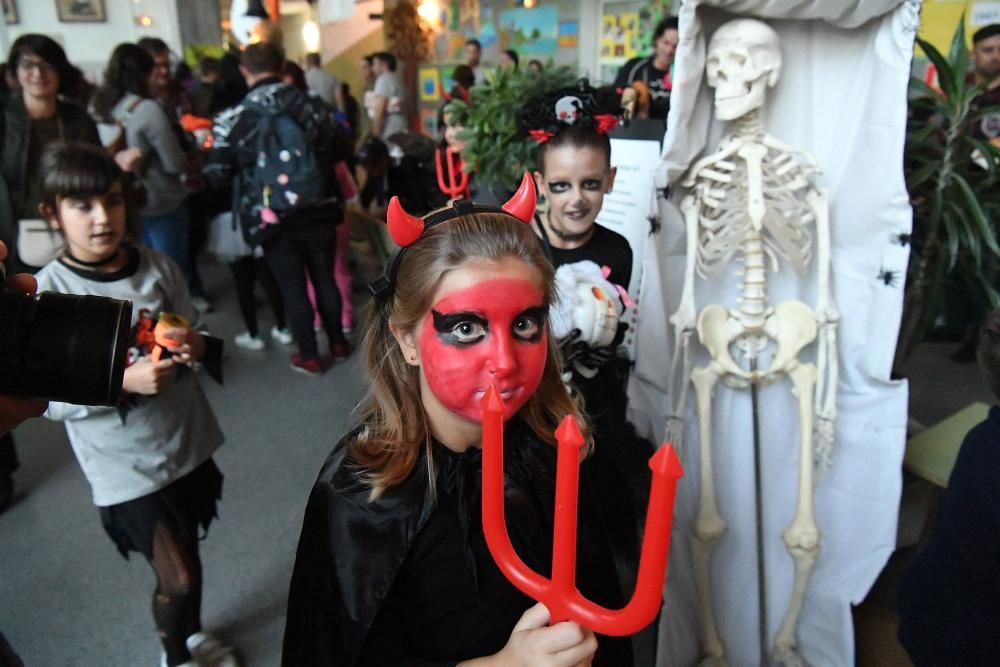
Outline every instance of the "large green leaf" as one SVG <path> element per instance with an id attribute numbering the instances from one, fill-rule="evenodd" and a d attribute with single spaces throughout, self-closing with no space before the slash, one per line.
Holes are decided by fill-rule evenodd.
<path id="1" fill-rule="evenodd" d="M 957 217 L 951 207 L 947 206 L 942 214 L 942 228 L 944 232 L 946 249 L 947 270 L 950 272 L 954 269 L 958 261 L 960 244 L 960 231 L 961 221 L 960 217 L 961 211 Z"/>
<path id="2" fill-rule="evenodd" d="M 955 75 L 953 67 L 937 49 L 934 45 L 917 37 L 916 42 L 935 66 L 940 86 L 946 97 L 950 98 L 954 97 L 956 91 L 955 86 Z"/>
<path id="3" fill-rule="evenodd" d="M 994 225 L 987 217 L 980 204 L 978 199 L 966 180 L 961 176 L 955 173 L 953 180 L 964 201 L 965 209 L 970 216 L 972 221 L 978 226 L 981 239 L 986 246 L 996 257 L 1000 258 L 1000 246 L 997 241 Z"/>
<path id="4" fill-rule="evenodd" d="M 940 167 L 937 161 L 931 160 L 915 171 L 910 172 L 906 178 L 907 187 L 912 194 L 915 191 L 930 180 L 938 171 Z"/>
<path id="5" fill-rule="evenodd" d="M 963 13 L 959 21 L 953 36 L 949 51 L 949 62 L 952 68 L 954 79 L 955 91 L 957 95 L 965 89 L 965 74 L 968 70 L 969 66 L 969 55 L 965 33 L 965 18 Z"/>

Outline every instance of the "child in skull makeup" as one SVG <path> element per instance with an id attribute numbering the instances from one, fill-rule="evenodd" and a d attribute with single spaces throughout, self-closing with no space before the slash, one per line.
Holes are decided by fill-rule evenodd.
<path id="1" fill-rule="evenodd" d="M 582 396 L 584 408 L 593 425 L 598 482 L 607 501 L 608 529 L 613 532 L 620 565 L 627 573 L 638 561 L 639 527 L 649 486 L 647 461 L 653 450 L 652 443 L 638 436 L 626 418 L 627 399 L 626 391 L 630 362 L 619 349 L 627 326 L 620 317 L 630 302 L 626 292 L 632 276 L 633 256 L 627 239 L 595 221 L 607 195 L 612 189 L 617 169 L 611 166 L 611 144 L 607 133 L 617 125 L 621 110 L 619 94 L 612 89 L 595 89 L 582 79 L 572 88 L 560 89 L 526 102 L 518 120 L 524 138 L 537 143 L 535 181 L 548 206 L 534 216 L 533 228 L 556 271 L 563 306 L 553 312 L 553 328 L 562 353 L 565 376 Z M 599 326 L 592 320 L 602 306 L 618 315 L 618 320 Z M 637 497 L 631 502 L 614 490 L 621 487 L 633 488 Z M 581 302 L 586 299 L 599 301 L 592 308 Z M 615 500 L 627 502 L 616 506 Z"/>
<path id="2" fill-rule="evenodd" d="M 394 198 L 388 213 L 390 231 L 401 248 L 373 289 L 377 299 L 368 319 L 363 347 L 372 389 L 361 423 L 340 442 L 324 466 L 309 498 L 290 591 L 283 656 L 283 665 L 379 665 L 534 664 L 541 658 L 554 665 L 588 664 L 596 649 L 596 664 L 631 665 L 631 649 L 627 638 L 599 638 L 572 622 L 546 627 L 548 613 L 507 582 L 488 553 L 480 521 L 482 395 L 495 385 L 505 403 L 505 488 L 508 530 L 521 559 L 546 577 L 551 564 L 555 455 L 553 431 L 563 416 L 579 414 L 561 379 L 553 341 L 548 332 L 547 312 L 554 295 L 552 270 L 527 224 L 534 210 L 534 187 L 529 177 L 503 210 L 460 201 L 420 219 L 405 213 Z M 578 586 L 589 598 L 614 609 L 623 604 L 608 539 L 597 525 L 585 475 L 581 484 Z"/>

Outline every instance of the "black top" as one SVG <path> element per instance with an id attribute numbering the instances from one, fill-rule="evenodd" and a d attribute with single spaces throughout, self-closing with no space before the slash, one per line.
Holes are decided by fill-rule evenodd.
<path id="1" fill-rule="evenodd" d="M 996 664 L 1000 649 L 1000 499 L 997 494 L 1000 483 L 1000 407 L 994 406 L 985 421 L 970 430 L 963 443 L 942 499 L 933 534 L 901 584 L 898 609 L 901 619 L 899 639 L 916 665 L 979 665 Z"/>
<path id="2" fill-rule="evenodd" d="M 40 182 L 37 172 L 37 159 L 45 145 L 53 136 L 67 142 L 86 143 L 97 147 L 101 145 L 96 125 L 86 110 L 69 101 L 58 100 L 55 121 L 44 122 L 38 127 L 28 117 L 21 94 L 0 95 L 0 239 L 7 244 L 9 255 L 5 263 L 9 273 L 33 269 L 22 263 L 17 255 L 17 220 L 40 217 L 37 210 L 30 205 L 28 211 L 22 208 L 28 199 L 37 198 L 37 192 L 29 195 L 29 190 Z M 52 122 L 57 125 L 53 134 Z"/>
<path id="3" fill-rule="evenodd" d="M 621 67 L 616 77 L 615 84 L 616 88 L 623 88 L 635 81 L 643 81 L 648 85 L 650 94 L 650 105 L 649 114 L 651 118 L 666 119 L 669 108 L 672 85 L 668 71 L 660 70 L 653 65 L 653 56 L 633 58 Z"/>
<path id="4" fill-rule="evenodd" d="M 992 112 L 983 115 L 973 126 L 973 136 L 978 139 L 992 140 L 1000 136 L 1000 113 Z M 1000 106 L 1000 85 L 998 87 L 985 91 L 974 99 L 972 103 L 972 109 L 977 112 L 982 109 Z"/>
<path id="5" fill-rule="evenodd" d="M 582 246 L 572 249 L 563 249 L 553 246 L 541 221 L 536 214 L 535 225 L 540 231 L 545 251 L 555 268 L 568 264 L 589 260 L 602 267 L 607 266 L 611 271 L 607 279 L 613 284 L 628 288 L 631 277 L 633 259 L 631 247 L 625 237 L 599 224 L 594 224 L 595 230 L 590 239 Z"/>
<path id="6" fill-rule="evenodd" d="M 459 455 L 434 442 L 437 500 L 430 497 L 425 456 L 421 456 L 408 480 L 389 489 L 377 503 L 367 501 L 368 488 L 359 483 L 351 452 L 355 433 L 339 443 L 316 481 L 306 512 L 290 590 L 283 656 L 283 665 L 451 665 L 461 661 L 495 653 L 504 646 L 519 616 L 534 603 L 506 581 L 488 553 L 481 527 L 481 450 L 475 448 Z M 515 418 L 505 428 L 505 500 L 508 530 L 516 551 L 528 566 L 547 577 L 550 571 L 554 498 L 555 451 Z M 623 604 L 608 540 L 595 521 L 595 503 L 590 494 L 589 464 L 582 465 L 577 583 L 580 590 L 599 605 L 619 609 Z M 594 664 L 627 665 L 633 662 L 628 638 L 598 637 L 600 647 Z"/>

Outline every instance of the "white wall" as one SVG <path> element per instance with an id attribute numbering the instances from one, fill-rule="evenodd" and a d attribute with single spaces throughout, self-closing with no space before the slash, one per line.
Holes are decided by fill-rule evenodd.
<path id="1" fill-rule="evenodd" d="M 382 29 L 383 25 L 381 20 L 373 20 L 368 17 L 372 14 L 382 14 L 384 7 L 384 0 L 366 0 L 357 2 L 354 6 L 353 14 L 350 18 L 328 22 L 320 24 L 321 36 L 321 58 L 324 63 L 332 60 L 364 38 L 373 33 Z"/>
<path id="2" fill-rule="evenodd" d="M 17 0 L 20 23 L 6 27 L 6 40 L 0 30 L 0 45 L 4 54 L 0 59 L 6 60 L 6 53 L 11 43 L 20 35 L 26 33 L 40 33 L 48 35 L 61 44 L 67 53 L 69 60 L 79 67 L 93 80 L 98 80 L 111 52 L 118 43 L 133 42 L 145 36 L 161 37 L 176 53 L 181 54 L 181 41 L 175 0 L 105 0 L 107 21 L 103 23 L 62 23 L 58 21 L 55 0 Z M 135 16 L 149 15 L 153 24 L 147 29 L 136 24 Z"/>

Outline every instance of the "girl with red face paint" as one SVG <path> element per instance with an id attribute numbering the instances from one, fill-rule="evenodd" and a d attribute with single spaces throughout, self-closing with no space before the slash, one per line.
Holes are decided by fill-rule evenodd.
<path id="1" fill-rule="evenodd" d="M 366 326 L 363 350 L 372 390 L 360 423 L 336 446 L 313 489 L 306 512 L 290 591 L 283 656 L 283 665 L 547 665 L 633 664 L 629 639 L 599 637 L 572 622 L 547 626 L 548 611 L 522 594 L 506 580 L 489 555 L 480 522 L 482 395 L 494 385 L 505 401 L 505 489 L 508 531 L 520 557 L 542 574 L 551 568 L 555 456 L 554 429 L 565 415 L 581 416 L 561 379 L 557 352 L 548 330 L 548 309 L 555 296 L 552 270 L 527 223 L 534 209 L 533 185 L 527 178 L 519 194 L 501 210 L 460 201 L 423 219 L 407 215 L 394 201 L 389 208 L 389 230 L 402 248 L 390 261 L 385 277 L 373 286 L 376 298 Z M 577 586 L 589 597 L 613 609 L 624 605 L 609 541 L 596 520 L 596 502 L 588 496 L 588 462 L 582 466 Z"/>

